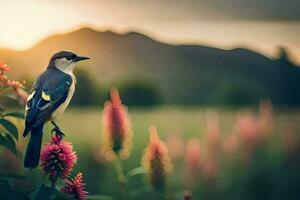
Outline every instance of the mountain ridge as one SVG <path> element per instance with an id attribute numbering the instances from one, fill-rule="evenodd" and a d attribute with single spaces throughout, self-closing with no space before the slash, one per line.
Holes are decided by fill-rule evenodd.
<path id="1" fill-rule="evenodd" d="M 286 82 L 282 82 L 282 76 L 285 75 L 287 81 L 292 75 L 293 84 L 300 82 L 300 68 L 289 60 L 272 59 L 254 51 L 244 48 L 235 48 L 228 50 L 208 46 L 181 44 L 170 44 L 161 42 L 138 32 L 117 33 L 110 31 L 98 31 L 91 28 L 82 28 L 71 32 L 53 35 L 40 41 L 27 50 L 17 51 L 0 48 L 0 58 L 13 67 L 15 77 L 34 77 L 44 70 L 52 54 L 63 49 L 68 49 L 82 55 L 91 56 L 91 60 L 83 64 L 87 70 L 91 72 L 98 81 L 107 85 L 115 84 L 121 80 L 140 79 L 149 80 L 160 89 L 167 103 L 190 103 L 194 104 L 214 102 L 218 103 L 226 99 L 234 100 L 234 95 L 240 96 L 239 98 L 246 99 L 253 96 L 252 100 L 257 101 L 261 98 L 268 98 L 280 103 L 300 102 L 300 97 L 292 99 L 282 96 L 285 92 L 280 90 L 287 90 Z M 279 87 L 278 92 L 273 86 Z"/>

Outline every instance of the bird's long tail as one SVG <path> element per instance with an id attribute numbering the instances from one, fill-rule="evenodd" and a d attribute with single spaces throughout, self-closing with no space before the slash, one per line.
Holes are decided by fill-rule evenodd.
<path id="1" fill-rule="evenodd" d="M 25 157 L 24 162 L 24 167 L 27 168 L 34 168 L 38 166 L 39 162 L 41 147 L 43 132 L 43 124 L 42 124 L 32 129 L 31 130 L 31 135 L 28 143 Z"/>

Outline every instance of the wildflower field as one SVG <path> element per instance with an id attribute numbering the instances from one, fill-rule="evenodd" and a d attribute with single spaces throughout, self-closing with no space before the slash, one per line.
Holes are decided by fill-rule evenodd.
<path id="1" fill-rule="evenodd" d="M 28 95 L 20 82 L 10 80 L 5 74 L 9 69 L 4 63 L 0 67 L 1 92 L 4 97 L 18 102 L 21 106 L 1 108 L 1 136 L 0 191 L 1 199 L 96 199 L 100 200 L 121 199 L 175 199 L 232 199 L 299 199 L 300 169 L 300 149 L 299 124 L 300 118 L 298 109 L 280 110 L 266 100 L 257 105 L 236 108 L 214 107 L 191 107 L 165 106 L 145 108 L 127 107 L 123 104 L 117 88 L 112 88 L 106 104 L 95 107 L 71 108 L 64 114 L 60 125 L 65 135 L 48 123 L 44 130 L 39 167 L 34 169 L 24 169 L 23 164 L 24 154 L 28 139 L 21 136 L 24 126 L 24 114 L 21 107 Z"/>
<path id="2" fill-rule="evenodd" d="M 199 107 L 161 107 L 150 109 L 128 108 L 132 121 L 133 139 L 133 145 L 131 154 L 127 160 L 122 161 L 126 173 L 141 165 L 145 149 L 149 142 L 149 127 L 155 125 L 160 138 L 165 142 L 172 161 L 173 169 L 166 177 L 166 197 L 161 199 L 183 199 L 184 194 L 191 194 L 193 199 L 281 199 L 288 195 L 289 199 L 297 199 L 299 195 L 298 187 L 300 182 L 299 161 L 299 122 L 300 118 L 298 110 L 273 110 L 269 119 L 264 119 L 259 123 L 265 123 L 265 128 L 271 131 L 262 138 L 256 138 L 258 133 L 255 122 L 264 111 L 259 111 L 259 106 L 250 108 L 238 109 L 220 108 L 216 109 Z M 63 119 L 65 123 L 66 130 L 71 133 L 66 138 L 72 142 L 78 154 L 78 167 L 75 171 L 80 169 L 84 173 L 88 192 L 97 193 L 114 197 L 114 199 L 122 199 L 121 191 L 117 176 L 112 163 L 106 161 L 101 155 L 102 133 L 101 114 L 102 106 L 96 108 L 72 109 L 66 113 Z M 147 175 L 139 175 L 128 182 L 128 192 L 138 197 L 134 199 L 160 199 L 159 197 L 143 195 L 142 191 L 152 188 Z M 86 123 L 81 123 L 82 119 L 86 119 Z M 100 123 L 93 123 L 94 119 Z M 217 118 L 215 122 L 213 118 Z"/>
<path id="3" fill-rule="evenodd" d="M 194 199 L 281 199 L 282 195 L 290 194 L 292 199 L 297 199 L 299 195 L 297 187 L 299 183 L 299 149 L 299 141 L 297 134 L 299 130 L 299 115 L 297 111 L 279 111 L 272 114 L 272 132 L 263 143 L 263 145 L 251 144 L 247 147 L 244 143 L 243 138 L 235 137 L 233 133 L 237 118 L 237 112 L 245 112 L 234 109 L 218 109 L 218 111 L 205 108 L 160 107 L 151 109 L 129 109 L 132 122 L 133 138 L 132 152 L 128 159 L 122 161 L 125 173 L 132 173 L 131 169 L 141 170 L 141 174 L 135 176 L 127 184 L 127 192 L 139 199 L 183 199 L 184 195 L 191 194 Z M 101 154 L 101 147 L 103 142 L 101 117 L 103 106 L 88 108 L 74 108 L 69 110 L 63 118 L 65 132 L 69 135 L 64 139 L 73 143 L 73 147 L 77 153 L 78 159 L 74 172 L 83 172 L 87 190 L 91 194 L 100 194 L 102 199 L 122 199 L 122 191 L 113 162 L 108 162 Z M 143 151 L 149 143 L 149 128 L 155 124 L 160 137 L 167 145 L 174 169 L 166 176 L 165 198 L 147 195 L 142 197 L 143 191 L 152 190 L 148 175 L 142 173 L 141 168 L 136 168 L 142 165 Z M 39 169 L 29 171 L 23 170 L 22 159 L 17 160 L 13 159 L 5 162 L 11 170 L 24 173 L 31 184 L 36 185 L 44 181 L 43 172 Z M 207 119 L 211 112 L 218 112 L 219 129 L 208 128 Z M 206 159 L 207 145 L 214 145 L 218 152 L 216 156 L 218 160 L 218 164 Z M 248 115 L 242 122 L 247 135 L 255 132 Z M 49 124 L 44 136 L 44 141 L 49 141 L 51 128 Z M 24 149 L 26 142 L 20 138 L 20 148 Z M 256 116 L 259 112 L 257 108 L 253 108 L 251 113 Z M 214 131 L 219 131 L 219 138 L 213 138 Z M 251 135 L 249 137 L 247 142 L 251 142 Z M 250 153 L 240 151 L 254 151 Z M 255 148 L 251 150 L 245 148 Z"/>

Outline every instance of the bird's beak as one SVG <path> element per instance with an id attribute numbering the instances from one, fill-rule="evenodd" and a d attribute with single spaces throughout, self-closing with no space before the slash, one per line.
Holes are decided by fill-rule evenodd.
<path id="1" fill-rule="evenodd" d="M 79 56 L 78 56 L 72 60 L 75 62 L 76 62 L 84 60 L 91 59 L 89 57 Z"/>

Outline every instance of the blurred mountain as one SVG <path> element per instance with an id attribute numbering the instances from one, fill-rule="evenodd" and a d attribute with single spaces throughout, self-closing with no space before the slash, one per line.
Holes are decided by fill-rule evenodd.
<path id="1" fill-rule="evenodd" d="M 109 31 L 101 32 L 88 28 L 83 28 L 67 34 L 55 35 L 45 39 L 26 51 L 15 51 L 7 49 L 0 49 L 0 58 L 13 67 L 13 73 L 17 78 L 34 77 L 47 66 L 49 58 L 54 52 L 64 49 L 68 49 L 80 54 L 90 56 L 91 60 L 84 63 L 82 67 L 91 72 L 100 83 L 111 84 L 128 79 L 149 80 L 160 89 L 166 102 L 175 104 L 222 103 L 235 104 L 252 103 L 264 98 L 270 98 L 274 103 L 289 104 L 300 104 L 300 68 L 291 62 L 285 49 L 281 49 L 279 58 L 273 60 L 260 54 L 247 49 L 239 48 L 228 50 L 196 45 L 172 45 L 159 42 L 139 33 L 131 32 L 124 34 L 119 34 Z"/>

